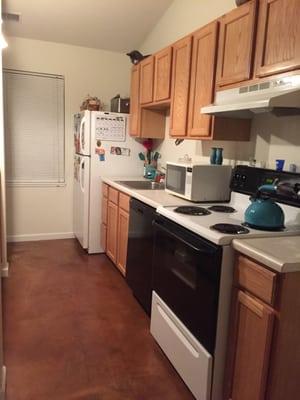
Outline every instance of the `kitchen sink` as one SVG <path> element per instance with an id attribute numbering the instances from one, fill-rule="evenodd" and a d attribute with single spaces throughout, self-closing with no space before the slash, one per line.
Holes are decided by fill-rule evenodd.
<path id="1" fill-rule="evenodd" d="M 165 188 L 164 184 L 159 183 L 150 181 L 145 181 L 139 180 L 141 181 L 117 181 L 116 183 L 126 186 L 132 189 L 143 190 L 164 190 Z"/>

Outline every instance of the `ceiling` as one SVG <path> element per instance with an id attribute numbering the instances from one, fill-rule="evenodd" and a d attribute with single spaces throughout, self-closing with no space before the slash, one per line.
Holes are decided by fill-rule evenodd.
<path id="1" fill-rule="evenodd" d="M 124 52 L 138 48 L 146 36 L 152 29 L 173 0 L 45 0 L 3 0 L 3 11 L 22 14 L 19 22 L 4 21 L 3 26 L 4 33 L 8 35 L 27 38 L 49 41 L 114 51 Z"/>

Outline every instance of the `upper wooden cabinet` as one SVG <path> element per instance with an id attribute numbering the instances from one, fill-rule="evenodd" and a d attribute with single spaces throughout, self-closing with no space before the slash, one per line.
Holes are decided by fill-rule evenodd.
<path id="1" fill-rule="evenodd" d="M 154 74 L 154 58 L 155 57 L 151 56 L 140 62 L 140 104 L 144 104 L 151 103 L 153 100 L 153 96 Z"/>
<path id="2" fill-rule="evenodd" d="M 233 10 L 221 18 L 220 23 L 220 33 L 217 70 L 217 86 L 223 86 L 247 80 L 251 78 L 253 55 L 253 47 L 255 38 L 256 14 L 257 4 L 255 0 L 253 0 Z"/>
<path id="3" fill-rule="evenodd" d="M 166 48 L 155 54 L 155 70 L 154 77 L 155 75 L 154 84 L 154 102 L 158 102 L 168 100 L 170 99 L 171 91 L 171 77 L 172 55 L 172 46 Z"/>
<path id="4" fill-rule="evenodd" d="M 170 132 L 171 136 L 185 136 L 187 133 L 187 123 L 188 107 L 189 93 L 190 71 L 191 60 L 192 42 L 192 36 L 188 36 L 177 42 L 173 46 L 172 84 L 171 104 L 170 123 Z"/>
<path id="5" fill-rule="evenodd" d="M 131 81 L 130 104 L 130 111 L 129 128 L 129 132 L 131 136 L 138 136 L 139 134 L 139 115 L 140 117 L 139 108 L 139 103 L 140 81 L 140 65 L 135 65 L 132 67 L 131 74 Z"/>
<path id="6" fill-rule="evenodd" d="M 259 7 L 258 33 L 257 37 L 256 56 L 256 76 L 259 77 L 276 74 L 300 68 L 300 0 L 260 0 Z"/>
<path id="7" fill-rule="evenodd" d="M 189 105 L 188 130 L 188 136 L 193 137 L 207 137 L 211 136 L 212 118 L 211 116 L 200 113 L 201 107 L 211 104 L 214 100 L 215 78 L 216 56 L 218 33 L 218 22 L 216 21 L 203 28 L 193 34 L 192 66 L 191 73 Z"/>

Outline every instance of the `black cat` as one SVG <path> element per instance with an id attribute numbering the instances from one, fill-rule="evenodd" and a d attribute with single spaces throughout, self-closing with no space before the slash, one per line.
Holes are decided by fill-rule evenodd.
<path id="1" fill-rule="evenodd" d="M 145 55 L 145 56 L 141 54 L 138 50 L 134 50 L 125 54 L 130 57 L 132 64 L 136 65 L 137 64 L 142 60 L 145 58 L 149 57 L 149 55 Z"/>

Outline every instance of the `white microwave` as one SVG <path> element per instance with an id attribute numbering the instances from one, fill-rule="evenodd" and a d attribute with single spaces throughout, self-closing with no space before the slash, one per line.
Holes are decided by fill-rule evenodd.
<path id="1" fill-rule="evenodd" d="M 172 194 L 194 202 L 225 202 L 230 200 L 230 182 L 232 170 L 232 167 L 227 165 L 217 165 L 185 163 L 180 163 L 166 162 L 166 191 Z"/>

